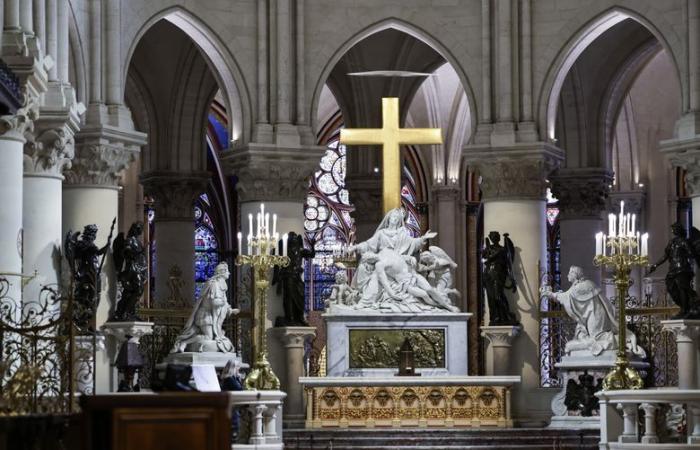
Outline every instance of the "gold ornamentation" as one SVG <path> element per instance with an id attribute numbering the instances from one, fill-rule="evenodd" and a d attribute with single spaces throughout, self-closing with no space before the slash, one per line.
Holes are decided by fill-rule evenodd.
<path id="1" fill-rule="evenodd" d="M 637 250 L 637 236 L 610 236 L 606 239 L 611 250 L 607 255 L 596 255 L 593 263 L 597 266 L 611 267 L 614 271 L 614 282 L 616 287 L 619 306 L 618 317 L 618 348 L 615 366 L 603 379 L 603 390 L 642 389 L 645 384 L 638 371 L 629 365 L 626 349 L 626 307 L 625 300 L 632 282 L 630 276 L 632 267 L 649 265 L 648 256 L 642 256 Z"/>
<path id="2" fill-rule="evenodd" d="M 399 123 L 399 105 L 398 98 L 382 98 L 382 115 L 383 119 L 382 128 L 372 129 L 351 129 L 345 128 L 341 130 L 340 143 L 346 145 L 382 145 L 383 191 L 383 203 L 384 215 L 393 209 L 401 207 L 401 181 L 400 144 L 442 144 L 441 128 L 427 129 L 401 129 Z"/>
<path id="3" fill-rule="evenodd" d="M 445 329 L 386 329 L 382 330 L 372 329 L 353 329 L 349 331 L 350 349 L 349 368 L 399 368 L 399 350 L 406 337 L 414 348 L 415 359 L 416 368 L 445 368 Z"/>
<path id="4" fill-rule="evenodd" d="M 309 404 L 306 421 L 307 428 L 360 427 L 404 426 L 409 427 L 503 427 L 512 426 L 509 408 L 509 386 L 439 386 L 430 386 L 344 387 L 308 387 L 306 391 Z"/>
<path id="5" fill-rule="evenodd" d="M 252 248 L 257 250 L 257 254 L 245 255 L 239 255 L 236 259 L 236 265 L 250 265 L 253 270 L 255 287 L 254 302 L 258 309 L 257 317 L 258 321 L 257 329 L 256 356 L 252 369 L 244 381 L 244 387 L 248 390 L 280 390 L 280 381 L 273 371 L 267 358 L 267 332 L 266 325 L 267 291 L 269 287 L 268 272 L 273 266 L 286 267 L 289 263 L 288 256 L 282 256 L 269 254 L 277 245 L 276 239 L 262 239 L 252 238 Z"/>

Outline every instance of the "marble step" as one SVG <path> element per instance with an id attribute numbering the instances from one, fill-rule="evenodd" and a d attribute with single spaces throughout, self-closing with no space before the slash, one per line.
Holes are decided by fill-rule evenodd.
<path id="1" fill-rule="evenodd" d="M 531 429 L 484 429 L 478 430 L 413 429 L 409 430 L 381 429 L 285 430 L 284 438 L 287 450 L 376 450 L 390 448 L 394 450 L 456 450 L 461 449 L 478 450 L 482 449 L 521 450 L 550 449 L 593 450 L 598 448 L 599 432 L 595 431 Z"/>

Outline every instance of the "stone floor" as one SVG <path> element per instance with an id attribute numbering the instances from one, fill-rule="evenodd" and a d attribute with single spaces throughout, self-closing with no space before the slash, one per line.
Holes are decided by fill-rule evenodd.
<path id="1" fill-rule="evenodd" d="M 483 449 L 518 450 L 534 449 L 541 450 L 594 450 L 598 448 L 599 432 L 591 430 L 554 430 L 538 428 L 516 428 L 512 429 L 371 429 L 333 429 L 321 430 L 289 429 L 284 432 L 285 450 L 379 450 L 384 448 L 394 450 L 479 450 Z"/>

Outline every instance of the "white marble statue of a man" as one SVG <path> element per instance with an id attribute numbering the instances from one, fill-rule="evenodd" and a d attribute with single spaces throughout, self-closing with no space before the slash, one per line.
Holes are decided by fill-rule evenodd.
<path id="1" fill-rule="evenodd" d="M 231 307 L 228 302 L 226 293 L 228 289 L 227 281 L 230 274 L 226 261 L 217 265 L 214 275 L 207 281 L 198 298 L 183 330 L 176 340 L 172 353 L 188 351 L 199 352 L 234 352 L 234 347 L 230 340 L 225 336 L 223 329 L 223 323 L 230 314 L 236 314 L 240 311 Z"/>
<path id="2" fill-rule="evenodd" d="M 541 289 L 541 294 L 551 300 L 556 301 L 562 304 L 568 316 L 576 320 L 576 327 L 574 338 L 567 343 L 565 349 L 567 354 L 577 351 L 589 350 L 593 356 L 598 356 L 606 350 L 616 349 L 618 328 L 614 313 L 610 304 L 601 294 L 601 290 L 590 280 L 585 277 L 582 269 L 577 266 L 571 266 L 568 275 L 568 280 L 572 286 L 566 291 L 552 292 L 548 286 Z M 627 330 L 627 347 L 635 355 L 642 357 L 646 356 L 644 350 L 637 345 L 635 334 Z"/>

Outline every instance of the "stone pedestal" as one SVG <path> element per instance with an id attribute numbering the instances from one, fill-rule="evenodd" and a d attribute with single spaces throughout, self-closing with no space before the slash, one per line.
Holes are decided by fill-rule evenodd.
<path id="1" fill-rule="evenodd" d="M 126 322 L 107 322 L 100 327 L 101 331 L 107 336 L 112 336 L 107 341 L 107 356 L 113 365 L 116 363 L 116 359 L 123 344 L 128 341 L 138 345 L 141 337 L 152 334 L 153 332 L 154 323 L 150 322 L 136 321 L 130 321 Z M 114 381 L 111 390 L 116 392 L 119 381 L 117 375 L 110 378 Z M 138 384 L 138 379 L 134 378 L 134 384 Z M 117 368 L 113 366 L 113 371 Z"/>
<path id="2" fill-rule="evenodd" d="M 512 344 L 515 337 L 519 335 L 522 329 L 522 326 L 503 325 L 505 326 L 481 326 L 481 336 L 487 338 L 491 345 L 492 351 L 492 366 L 489 371 L 488 375 L 508 375 L 510 371 L 510 365 Z"/>
<path id="3" fill-rule="evenodd" d="M 683 389 L 697 389 L 700 385 L 698 378 L 698 365 L 700 329 L 700 320 L 667 320 L 661 322 L 663 329 L 674 333 L 676 339 L 678 366 L 678 388 Z"/>
<path id="4" fill-rule="evenodd" d="M 76 383 L 75 394 L 91 395 L 95 393 L 95 381 L 105 376 L 99 373 L 104 364 L 100 364 L 100 360 L 105 350 L 105 336 L 97 335 L 99 336 L 76 336 L 74 344 L 73 369 L 73 376 Z"/>
<path id="5" fill-rule="evenodd" d="M 559 371 L 559 376 L 562 381 L 562 389 L 552 400 L 551 404 L 553 415 L 549 428 L 600 429 L 600 413 L 598 408 L 594 411 L 592 416 L 582 416 L 580 411 L 568 410 L 565 402 L 567 387 L 570 380 L 580 383 L 579 376 L 586 374 L 593 376 L 595 386 L 615 366 L 616 356 L 616 350 L 608 350 L 595 357 L 588 352 L 565 356 L 555 366 Z M 630 354 L 630 365 L 639 371 L 644 371 L 649 368 L 649 364 Z"/>
<path id="6" fill-rule="evenodd" d="M 416 367 L 422 376 L 468 375 L 466 352 L 467 340 L 467 325 L 472 313 L 440 313 L 432 312 L 428 314 L 354 312 L 341 314 L 323 314 L 327 331 L 327 373 L 328 377 L 341 376 L 380 377 L 396 375 L 398 368 L 398 360 L 392 362 L 388 359 L 396 356 L 400 346 L 406 337 L 413 339 L 416 358 Z M 421 365 L 421 357 L 430 364 Z"/>
<path id="7" fill-rule="evenodd" d="M 316 329 L 313 327 L 280 327 L 273 329 L 273 332 L 282 344 L 285 350 L 286 356 L 286 372 L 282 373 L 282 385 L 283 391 L 287 393 L 285 403 L 283 420 L 286 427 L 291 428 L 300 428 L 304 426 L 305 415 L 304 396 L 303 386 L 299 382 L 299 378 L 305 376 L 304 359 L 305 343 L 316 335 Z"/>

